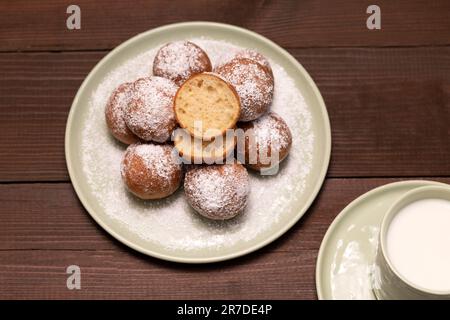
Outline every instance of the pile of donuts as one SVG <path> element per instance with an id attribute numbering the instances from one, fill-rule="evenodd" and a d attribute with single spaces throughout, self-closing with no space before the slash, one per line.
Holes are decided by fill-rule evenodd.
<path id="1" fill-rule="evenodd" d="M 111 134 L 119 141 L 128 145 L 121 164 L 121 176 L 128 190 L 140 199 L 161 199 L 174 193 L 184 181 L 184 191 L 186 199 L 193 209 L 203 216 L 215 220 L 223 220 L 235 217 L 246 207 L 250 190 L 248 168 L 258 172 L 273 167 L 286 158 L 291 147 L 292 137 L 289 127 L 281 117 L 270 110 L 274 93 L 274 76 L 268 60 L 258 52 L 246 49 L 238 52 L 232 59 L 217 66 L 213 66 L 206 52 L 196 44 L 188 41 L 175 41 L 162 46 L 154 57 L 152 75 L 122 84 L 112 92 L 105 109 L 106 124 Z M 222 138 L 238 129 L 245 133 L 252 129 L 252 140 L 244 134 L 240 150 L 236 150 L 239 138 L 226 139 L 224 144 Z M 265 163 L 260 156 L 259 149 L 269 154 L 277 153 L 277 163 Z M 250 161 L 249 153 L 256 150 L 256 156 Z"/>

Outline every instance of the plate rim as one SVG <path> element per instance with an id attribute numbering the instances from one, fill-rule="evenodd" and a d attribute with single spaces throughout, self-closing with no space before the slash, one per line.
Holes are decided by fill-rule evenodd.
<path id="1" fill-rule="evenodd" d="M 324 256 L 325 246 L 331 236 L 340 223 L 343 218 L 348 214 L 348 212 L 374 194 L 380 192 L 399 186 L 403 185 L 414 184 L 424 184 L 421 186 L 441 185 L 446 184 L 438 181 L 428 180 L 414 179 L 412 180 L 395 181 L 377 187 L 370 190 L 362 194 L 353 200 L 340 211 L 329 226 L 323 238 L 321 243 L 316 261 L 315 276 L 316 291 L 318 300 L 327 300 L 323 291 L 323 284 L 321 280 L 322 268 Z"/>
<path id="2" fill-rule="evenodd" d="M 110 235 L 123 244 L 141 253 L 158 259 L 180 263 L 199 264 L 218 262 L 233 259 L 253 252 L 265 246 L 279 238 L 297 223 L 310 207 L 312 203 L 317 196 L 324 182 L 329 165 L 331 156 L 331 127 L 328 112 L 322 96 L 318 88 L 312 78 L 303 66 L 286 50 L 271 40 L 257 33 L 250 30 L 229 24 L 205 21 L 192 21 L 188 22 L 173 23 L 165 25 L 142 32 L 128 39 L 117 46 L 106 55 L 93 67 L 80 86 L 71 105 L 66 124 L 65 135 L 65 155 L 66 163 L 71 183 L 79 200 L 85 209 L 93 219 L 97 223 Z M 324 135 L 324 152 L 325 156 L 319 174 L 319 179 L 317 179 L 310 195 L 304 204 L 303 208 L 287 223 L 277 232 L 274 233 L 269 237 L 247 248 L 239 250 L 235 252 L 206 258 L 188 257 L 180 257 L 176 255 L 163 254 L 156 251 L 144 248 L 128 240 L 120 234 L 108 226 L 100 217 L 96 215 L 95 211 L 89 204 L 89 202 L 83 195 L 82 189 L 76 179 L 70 154 L 71 145 L 70 141 L 72 124 L 74 119 L 75 110 L 82 93 L 90 80 L 104 64 L 118 52 L 132 43 L 152 34 L 182 27 L 200 27 L 216 27 L 229 30 L 233 32 L 243 33 L 256 38 L 274 48 L 297 67 L 308 84 L 311 88 L 323 115 Z"/>

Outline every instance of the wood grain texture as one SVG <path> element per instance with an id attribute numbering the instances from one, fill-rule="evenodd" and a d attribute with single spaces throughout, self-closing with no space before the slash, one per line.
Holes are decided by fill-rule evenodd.
<path id="1" fill-rule="evenodd" d="M 75 3 L 81 7 L 82 26 L 81 30 L 73 31 L 66 29 L 66 9 L 71 2 L 51 0 L 39 1 L 28 1 L 24 0 L 12 1 L 2 0 L 0 4 L 0 51 L 110 49 L 127 39 L 139 33 L 162 25 L 176 22 L 202 20 L 222 22 L 245 27 L 266 36 L 285 47 L 385 46 L 449 45 L 450 21 L 447 16 L 450 11 L 450 2 L 446 0 L 420 1 L 400 0 L 394 1 L 380 0 L 375 3 L 380 6 L 382 15 L 382 31 L 369 31 L 366 27 L 366 8 L 374 2 L 366 0 L 328 0 L 308 1 L 286 0 L 269 1 L 263 0 L 238 1 L 232 0 L 192 0 L 187 3 L 183 0 L 161 1 L 133 1 L 132 5 L 128 1 L 90 0 L 80 0 Z"/>
<path id="2" fill-rule="evenodd" d="M 68 180 L 68 176 L 65 165 L 64 148 L 64 140 L 66 121 L 71 104 L 80 85 L 89 72 L 105 53 L 34 53 L 32 54 L 0 54 L 0 127 L 2 131 L 0 138 L 0 181 Z"/>
<path id="3" fill-rule="evenodd" d="M 303 64 L 315 80 L 325 100 L 331 121 L 333 146 L 331 163 L 328 175 L 333 177 L 380 176 L 450 176 L 450 125 L 450 47 L 435 47 L 431 48 L 400 48 L 290 49 L 291 53 Z M 0 130 L 0 181 L 68 181 L 64 155 L 64 136 L 65 124 L 72 100 L 79 86 L 89 71 L 106 53 L 86 52 L 67 53 L 18 53 L 0 54 Z"/>
<path id="4" fill-rule="evenodd" d="M 0 185 L 0 221 L 0 299 L 64 298 L 95 299 L 251 299 L 316 299 L 314 273 L 318 250 L 323 237 L 329 225 L 337 214 L 353 199 L 375 187 L 398 180 L 399 179 L 327 179 L 319 196 L 305 216 L 290 231 L 270 245 L 252 254 L 230 261 L 208 265 L 183 265 L 161 261 L 135 252 L 122 245 L 97 227 L 75 198 L 70 184 L 42 184 Z M 80 265 L 82 273 L 82 291 L 67 291 L 65 268 L 72 264 Z M 441 178 L 436 180 L 450 184 L 450 178 Z"/>

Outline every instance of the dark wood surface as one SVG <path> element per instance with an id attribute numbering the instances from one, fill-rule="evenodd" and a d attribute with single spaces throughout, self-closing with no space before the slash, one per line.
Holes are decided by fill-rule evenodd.
<path id="1" fill-rule="evenodd" d="M 12 1 L 2 0 L 1 8 L 2 18 L 0 22 L 0 50 L 7 51 L 76 50 L 110 49 L 138 33 L 164 24 L 197 20 L 222 22 L 236 25 L 251 29 L 269 38 L 287 48 L 299 47 L 374 46 L 389 46 L 448 45 L 450 41 L 448 37 L 450 2 L 445 0 L 414 1 L 410 0 L 381 0 L 376 2 L 382 10 L 382 18 L 383 32 L 368 32 L 366 25 L 366 8 L 375 2 L 367 0 L 247 0 L 243 1 L 205 0 L 176 0 L 154 1 L 137 0 L 130 3 L 126 1 L 96 0 L 79 0 L 75 3 L 82 8 L 82 29 L 76 33 L 66 29 L 64 16 L 67 7 L 71 2 L 58 0 L 30 1 L 20 0 Z"/>
<path id="2" fill-rule="evenodd" d="M 316 299 L 314 279 L 315 264 L 320 243 L 331 221 L 353 199 L 376 186 L 405 179 L 423 178 L 450 183 L 450 34 L 450 1 L 378 1 L 382 14 L 382 30 L 368 31 L 365 25 L 367 1 L 322 0 L 314 1 L 135 1 L 131 4 L 119 1 L 76 1 L 82 12 L 82 30 L 69 32 L 65 27 L 66 9 L 70 3 L 63 1 L 14 1 L 0 0 L 0 298 L 260 298 Z M 78 200 L 70 184 L 64 160 L 64 130 L 71 102 L 79 86 L 92 67 L 112 48 L 135 34 L 164 24 L 191 20 L 205 20 L 231 23 L 248 28 L 272 39 L 284 47 L 303 64 L 316 82 L 325 100 L 330 116 L 333 143 L 332 158 L 324 187 L 305 217 L 280 239 L 255 253 L 228 262 L 197 266 L 188 266 L 160 261 L 132 251 L 108 235 L 90 218 Z M 66 287 L 66 266 L 76 263 L 82 267 L 82 291 L 69 291 Z"/>

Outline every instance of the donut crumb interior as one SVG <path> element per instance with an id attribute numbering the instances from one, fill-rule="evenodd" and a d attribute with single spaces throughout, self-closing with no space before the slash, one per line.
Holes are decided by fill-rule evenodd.
<path id="1" fill-rule="evenodd" d="M 209 140 L 223 133 L 226 129 L 231 128 L 236 124 L 240 111 L 240 104 L 239 99 L 236 94 L 226 82 L 217 76 L 210 74 L 201 74 L 188 79 L 179 90 L 175 99 L 175 112 L 180 125 L 191 133 L 195 137 Z"/>

